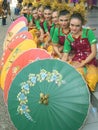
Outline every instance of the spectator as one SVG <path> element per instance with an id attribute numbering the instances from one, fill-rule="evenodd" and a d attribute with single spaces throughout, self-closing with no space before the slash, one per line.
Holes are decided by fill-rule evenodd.
<path id="1" fill-rule="evenodd" d="M 2 25 L 6 25 L 7 14 L 7 10 L 4 10 L 3 8 L 2 13 Z"/>
<path id="2" fill-rule="evenodd" d="M 15 15 L 19 15 L 20 13 L 20 9 L 21 11 L 20 7 L 20 3 L 18 3 L 15 8 L 14 13 Z"/>

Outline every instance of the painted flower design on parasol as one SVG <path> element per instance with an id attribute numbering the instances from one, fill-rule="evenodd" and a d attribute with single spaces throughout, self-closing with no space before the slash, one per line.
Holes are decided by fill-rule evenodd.
<path id="1" fill-rule="evenodd" d="M 48 82 L 54 82 L 58 85 L 56 86 L 59 86 L 63 83 L 62 76 L 57 70 L 53 70 L 52 72 L 47 72 L 46 70 L 42 69 L 41 70 L 39 74 L 33 74 L 31 73 L 29 74 L 27 82 L 24 82 L 20 84 L 21 88 L 21 92 L 18 93 L 17 98 L 19 102 L 19 106 L 18 106 L 17 110 L 19 114 L 24 114 L 26 118 L 27 118 L 32 121 L 34 121 L 30 115 L 29 112 L 30 114 L 30 110 L 29 108 L 26 104 L 28 101 L 27 95 L 28 95 L 30 91 L 30 87 L 35 87 L 36 82 L 43 82 L 45 80 Z M 40 93 L 40 99 L 39 103 L 48 104 L 48 94 L 46 94 Z"/>

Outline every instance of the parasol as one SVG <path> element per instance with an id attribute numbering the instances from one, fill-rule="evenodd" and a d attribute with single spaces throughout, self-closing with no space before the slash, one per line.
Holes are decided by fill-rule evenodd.
<path id="1" fill-rule="evenodd" d="M 27 20 L 24 16 L 20 16 L 22 17 L 18 17 L 15 21 L 12 22 L 7 31 L 7 33 L 11 31 L 14 26 L 21 21 L 23 21 L 25 24 L 26 26 L 28 24 Z"/>
<path id="2" fill-rule="evenodd" d="M 34 61 L 35 60 L 43 59 L 50 58 L 52 57 L 45 51 L 46 50 L 35 48 L 37 49 L 31 49 L 27 51 L 22 54 L 14 61 L 9 69 L 7 74 L 6 77 L 4 87 L 4 99 L 6 104 L 7 101 L 8 91 L 12 82 L 14 78 L 21 69 L 22 69 L 28 64 Z"/>
<path id="3" fill-rule="evenodd" d="M 11 53 L 3 67 L 1 73 L 1 88 L 4 89 L 4 82 L 8 71 L 12 63 L 12 61 L 13 63 L 15 59 L 19 56 L 21 55 L 19 54 L 21 54 L 27 50 L 31 49 L 32 48 L 36 48 L 36 43 L 32 40 L 26 39 L 28 40 L 25 40 L 18 45 Z"/>
<path id="4" fill-rule="evenodd" d="M 5 63 L 7 59 L 11 53 L 15 48 L 17 46 L 23 41 L 26 39 L 32 39 L 32 35 L 27 31 L 23 31 L 25 32 L 21 32 L 17 34 L 13 37 L 11 41 L 6 48 L 3 53 L 2 57 L 0 61 L 0 73 L 2 69 L 2 68 Z"/>
<path id="5" fill-rule="evenodd" d="M 22 28 L 19 30 L 20 31 L 16 33 L 27 31 L 28 31 L 28 26 L 27 28 L 26 26 Z"/>
<path id="6" fill-rule="evenodd" d="M 12 41 L 13 43 L 15 40 L 22 39 L 28 39 L 28 38 L 32 39 L 32 37 L 31 33 L 30 33 L 27 31 L 22 31 L 24 32 L 20 32 L 14 36 L 11 40 L 10 45 Z"/>
<path id="7" fill-rule="evenodd" d="M 18 130 L 70 130 L 78 130 L 83 124 L 85 120 L 88 113 L 89 105 L 89 92 L 86 83 L 80 74 L 71 66 L 66 63 L 59 60 L 53 59 L 47 59 L 45 60 L 39 60 L 32 63 L 27 66 L 20 72 L 18 74 L 13 81 L 10 88 L 8 96 L 8 109 L 11 119 Z"/>
<path id="8" fill-rule="evenodd" d="M 27 31 L 23 31 L 25 32 L 21 32 L 17 34 L 13 37 L 11 41 L 7 46 L 3 53 L 2 59 L 1 62 L 1 66 L 4 65 L 7 59 L 11 53 L 15 48 L 17 46 L 23 41 L 27 39 L 32 39 L 32 35 Z"/>
<path id="9" fill-rule="evenodd" d="M 6 47 L 10 42 L 13 37 L 24 27 L 26 27 L 25 23 L 22 21 L 19 22 L 10 30 L 11 31 L 7 33 L 4 41 L 4 50 Z"/>

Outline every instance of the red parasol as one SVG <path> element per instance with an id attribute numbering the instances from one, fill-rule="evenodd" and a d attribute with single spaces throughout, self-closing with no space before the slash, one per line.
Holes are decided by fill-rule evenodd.
<path id="1" fill-rule="evenodd" d="M 25 25 L 29 24 L 27 23 L 27 19 L 23 16 L 22 16 L 18 18 L 14 21 L 13 22 L 9 27 L 7 31 L 7 33 L 10 32 L 10 31 L 18 22 L 23 21 L 24 21 Z"/>
<path id="2" fill-rule="evenodd" d="M 3 46 L 4 50 L 6 47 L 10 42 L 14 36 L 18 33 L 19 33 L 22 28 L 26 27 L 26 24 L 25 25 L 24 21 L 20 21 L 16 24 L 15 25 L 10 31 L 10 32 L 7 33 L 4 41 L 4 48 Z M 28 30 L 26 28 L 24 29 Z M 21 32 L 22 32 L 22 31 L 21 30 Z"/>
<path id="3" fill-rule="evenodd" d="M 15 49 L 16 46 L 19 45 L 21 42 L 24 41 L 25 39 L 32 39 L 32 36 L 31 33 L 29 33 L 28 31 L 21 32 L 17 34 L 12 38 L 11 42 L 8 45 L 5 50 L 5 49 L 1 60 L 1 66 L 4 65 L 5 62 L 5 63 L 8 57 L 8 58 L 12 51 L 13 51 L 13 49 Z M 2 68 L 2 67 L 1 68 Z"/>

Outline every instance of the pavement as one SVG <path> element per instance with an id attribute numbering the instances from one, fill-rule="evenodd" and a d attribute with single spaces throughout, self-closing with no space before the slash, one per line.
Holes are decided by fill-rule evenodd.
<path id="1" fill-rule="evenodd" d="M 8 110 L 7 112 L 7 107 L 4 103 L 3 96 L 3 92 L 1 88 L 0 90 L 0 130 L 16 130 L 11 121 L 9 117 Z M 5 39 L 7 29 L 11 23 L 12 22 L 10 16 L 8 16 L 7 19 L 7 25 L 3 26 L 1 24 L 1 18 L 0 21 L 0 36 L 1 34 L 0 39 L 0 57 L 2 57 L 3 47 L 4 37 Z"/>
<path id="2" fill-rule="evenodd" d="M 0 89 L 0 130 L 16 130 L 12 122 L 11 122 L 7 107 L 4 102 L 3 97 L 3 92 L 1 88 Z M 7 22 L 7 24 L 3 26 L 2 25 L 2 19 L 0 19 L 0 59 L 2 57 L 3 49 L 3 43 L 6 36 L 6 33 L 9 26 L 12 22 L 11 20 L 11 16 L 7 16 L 6 24 Z M 12 10 L 12 17 L 15 17 L 13 13 L 13 7 Z"/>

